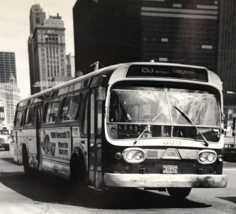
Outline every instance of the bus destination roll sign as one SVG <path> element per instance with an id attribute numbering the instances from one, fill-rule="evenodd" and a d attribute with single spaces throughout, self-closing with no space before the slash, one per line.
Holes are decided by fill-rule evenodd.
<path id="1" fill-rule="evenodd" d="M 199 81 L 207 82 L 208 81 L 207 74 L 207 70 L 203 68 L 190 68 L 174 66 L 167 66 L 157 65 L 159 66 L 147 65 L 144 66 L 140 65 L 133 65 L 128 69 L 126 77 L 143 77 L 141 78 L 158 77 L 176 78 L 185 79 Z"/>

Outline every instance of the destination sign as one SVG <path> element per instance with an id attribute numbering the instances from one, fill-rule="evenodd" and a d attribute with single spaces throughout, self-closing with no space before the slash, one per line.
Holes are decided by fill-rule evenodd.
<path id="1" fill-rule="evenodd" d="M 177 66 L 173 66 L 153 65 L 131 65 L 127 72 L 126 77 L 141 77 L 145 78 L 156 77 L 164 77 L 175 78 L 192 80 L 199 81 L 207 82 L 208 80 L 207 74 L 207 70 L 202 68 L 193 68 Z"/>

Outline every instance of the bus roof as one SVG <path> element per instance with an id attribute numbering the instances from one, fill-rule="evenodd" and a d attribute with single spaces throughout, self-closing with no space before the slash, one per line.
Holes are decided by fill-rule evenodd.
<path id="1" fill-rule="evenodd" d="M 131 65 L 136 65 L 163 66 L 172 66 L 184 68 L 201 69 L 207 71 L 208 77 L 208 83 L 214 83 L 215 86 L 220 90 L 222 90 L 222 83 L 218 75 L 211 71 L 210 71 L 205 67 L 191 65 L 183 64 L 172 63 L 142 62 L 132 62 L 130 63 L 122 63 L 113 65 L 99 69 L 87 74 L 68 81 L 64 83 L 45 90 L 32 95 L 26 98 L 22 99 L 19 103 L 21 103 L 30 99 L 35 98 L 40 96 L 51 92 L 61 88 L 83 80 L 85 80 L 96 75 L 101 74 L 111 73 L 115 70 L 122 67 L 126 67 L 127 69 L 123 69 L 124 73 L 122 74 L 121 71 L 118 75 L 120 78 L 125 75 L 125 71 L 126 73 L 128 69 Z"/>

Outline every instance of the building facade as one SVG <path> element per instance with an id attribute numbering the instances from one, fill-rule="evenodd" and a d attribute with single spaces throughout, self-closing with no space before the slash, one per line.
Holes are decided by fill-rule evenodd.
<path id="1" fill-rule="evenodd" d="M 222 80 L 225 94 L 224 98 L 224 102 L 226 106 L 236 106 L 236 94 L 227 94 L 226 91 L 231 91 L 236 93 L 236 59 L 236 40 L 235 36 L 236 30 L 236 1 L 230 1 L 222 0 L 221 3 L 220 15 L 219 36 L 218 62 L 217 66 L 218 68 L 218 72 Z"/>
<path id="2" fill-rule="evenodd" d="M 43 12 L 38 4 L 38 11 L 40 9 L 41 13 L 41 17 L 37 17 L 34 13 L 39 13 L 35 9 L 35 5 L 33 5 L 30 11 L 30 17 L 33 17 L 29 22 L 37 23 L 37 25 L 30 23 L 30 26 L 35 26 L 32 27 L 33 31 L 28 40 L 29 65 L 30 69 L 30 82 L 31 94 L 33 94 L 46 89 L 50 87 L 50 83 L 53 77 L 67 77 L 66 64 L 66 53 L 65 36 L 65 32 L 64 23 L 59 15 L 55 16 L 50 16 L 42 22 L 40 18 L 44 19 Z M 39 23 L 33 19 L 38 19 Z"/>
<path id="3" fill-rule="evenodd" d="M 15 53 L 13 52 L 0 52 L 0 83 L 8 83 L 11 76 L 12 74 L 14 77 L 16 82 L 17 82 L 16 69 L 15 57 Z"/>
<path id="4" fill-rule="evenodd" d="M 122 0 L 118 1 L 112 0 L 77 0 L 73 8 L 76 70 L 83 70 L 94 62 L 99 61 L 106 66 L 117 63 L 135 61 L 147 61 L 154 60 L 158 62 L 180 63 L 204 66 L 215 72 L 217 63 L 218 29 L 219 25 L 219 6 L 220 2 L 217 0 Z"/>
<path id="5" fill-rule="evenodd" d="M 70 53 L 66 55 L 66 66 L 67 76 L 70 77 L 74 77 L 75 75 L 75 60 L 74 55 L 73 57 Z"/>
<path id="6" fill-rule="evenodd" d="M 30 10 L 30 18 L 29 16 L 30 22 L 30 34 L 33 34 L 35 29 L 37 25 L 43 25 L 44 23 L 45 18 L 46 20 L 46 14 L 40 6 L 39 4 L 36 4 L 32 6 Z"/>
<path id="7" fill-rule="evenodd" d="M 17 86 L 16 66 L 15 59 L 15 53 L 13 52 L 0 52 L 0 129 L 4 128 L 2 127 L 6 127 L 12 131 L 15 112 L 15 107 L 17 103 L 20 99 L 20 90 Z"/>
<path id="8" fill-rule="evenodd" d="M 8 83 L 0 83 L 0 129 L 4 128 L 2 127 L 7 127 L 7 129 L 12 130 L 13 128 L 14 119 L 16 106 L 17 104 L 20 100 L 20 89 L 18 88 L 14 78 L 12 74 L 11 76 Z"/>
<path id="9" fill-rule="evenodd" d="M 220 14 L 219 33 L 218 57 L 217 69 L 223 83 L 224 99 L 225 113 L 226 117 L 225 122 L 225 126 L 229 131 L 232 127 L 235 131 L 236 127 L 236 119 L 231 116 L 236 113 L 236 66 L 236 36 L 235 38 L 236 30 L 236 2 L 234 1 L 221 0 Z"/>

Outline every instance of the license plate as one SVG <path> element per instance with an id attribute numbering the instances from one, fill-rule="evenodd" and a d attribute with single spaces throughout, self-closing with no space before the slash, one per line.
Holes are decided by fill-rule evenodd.
<path id="1" fill-rule="evenodd" d="M 177 174 L 178 172 L 178 166 L 172 165 L 163 165 L 163 174 Z"/>

